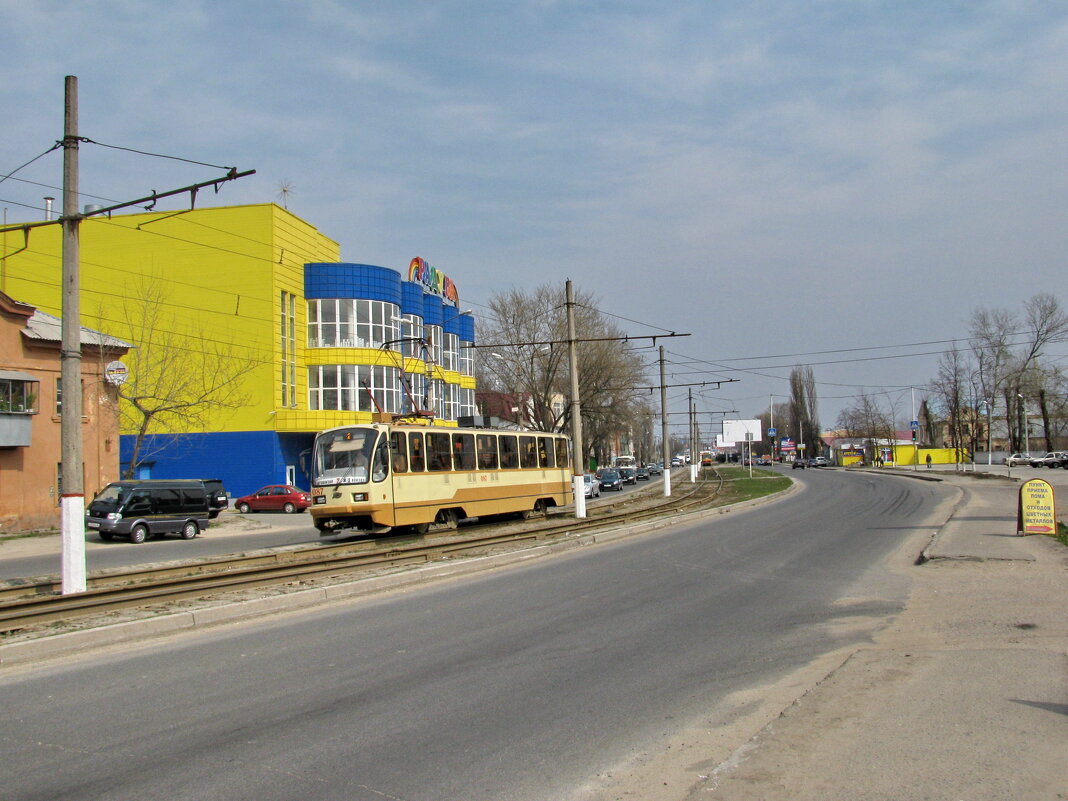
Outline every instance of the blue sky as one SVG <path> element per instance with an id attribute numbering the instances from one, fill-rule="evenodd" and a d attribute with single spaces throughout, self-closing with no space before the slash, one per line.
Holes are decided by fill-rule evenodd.
<path id="1" fill-rule="evenodd" d="M 3 124 L 0 128 L 0 174 L 45 151 L 62 133 L 63 75 L 78 75 L 81 134 L 97 141 L 258 171 L 219 194 L 219 204 L 277 202 L 283 181 L 293 187 L 287 206 L 341 244 L 342 259 L 403 269 L 418 254 L 454 278 L 464 307 L 480 312 L 494 291 L 574 281 L 629 333 L 687 332 L 693 336 L 665 342 L 675 361 L 697 359 L 729 367 L 677 368 L 679 382 L 732 376 L 740 382 L 701 394 L 702 407 L 754 415 L 785 394 L 791 364 L 814 363 L 825 428 L 856 393 L 881 387 L 908 417 L 911 384 L 924 384 L 935 372 L 936 355 L 870 360 L 875 356 L 936 351 L 945 345 L 887 348 L 966 337 L 970 312 L 978 306 L 1021 309 L 1024 299 L 1045 290 L 1066 301 L 1068 87 L 1068 6 L 1060 2 L 567 2 L 189 2 L 0 0 Z M 119 201 L 216 176 L 210 169 L 86 146 L 81 154 L 82 192 Z M 37 219 L 46 189 L 10 179 L 0 186 L 0 201 L 10 220 Z M 17 176 L 58 186 L 61 158 L 52 153 Z"/>

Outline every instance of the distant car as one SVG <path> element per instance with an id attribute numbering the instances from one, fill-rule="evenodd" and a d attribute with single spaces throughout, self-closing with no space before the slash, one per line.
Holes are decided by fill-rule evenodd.
<path id="1" fill-rule="evenodd" d="M 635 484 L 637 480 L 636 469 L 634 468 L 621 468 L 619 471 L 621 477 L 624 483 L 631 484 Z"/>
<path id="2" fill-rule="evenodd" d="M 648 470 L 651 475 L 659 475 L 663 473 L 663 468 L 661 463 L 658 462 L 648 465 Z"/>
<path id="3" fill-rule="evenodd" d="M 1005 458 L 1005 464 L 1010 467 L 1018 466 L 1030 463 L 1031 457 L 1029 453 L 1014 453 Z"/>
<path id="4" fill-rule="evenodd" d="M 792 464 L 792 469 L 803 469 L 807 467 L 807 460 L 802 458 L 796 458 Z"/>
<path id="5" fill-rule="evenodd" d="M 684 460 L 680 457 L 674 457 L 671 461 L 671 467 L 680 467 L 684 465 Z"/>
<path id="6" fill-rule="evenodd" d="M 597 477 L 588 473 L 583 475 L 584 483 L 584 493 L 586 498 L 592 498 L 599 497 L 600 495 L 601 484 Z"/>
<path id="7" fill-rule="evenodd" d="M 822 456 L 817 456 L 811 460 L 811 466 L 816 467 L 824 467 L 829 465 L 829 462 L 827 458 Z"/>
<path id="8" fill-rule="evenodd" d="M 604 491 L 622 491 L 623 487 L 623 480 L 618 470 L 610 469 L 605 469 L 601 472 L 600 479 L 601 489 Z"/>
<path id="9" fill-rule="evenodd" d="M 767 456 L 761 456 L 756 460 L 756 464 L 760 466 L 768 466 L 772 464 L 771 458 Z"/>
<path id="10" fill-rule="evenodd" d="M 646 467 L 637 467 L 636 470 L 636 480 L 650 480 L 650 470 Z"/>
<path id="11" fill-rule="evenodd" d="M 234 502 L 234 507 L 242 514 L 263 511 L 282 511 L 286 513 L 302 512 L 311 505 L 309 494 L 291 485 L 270 485 L 262 488 L 255 493 L 238 498 Z"/>
<path id="12" fill-rule="evenodd" d="M 1032 457 L 1029 461 L 1031 468 L 1046 467 L 1057 467 L 1061 466 L 1064 456 L 1063 452 L 1057 451 L 1050 451 L 1040 457 Z"/>

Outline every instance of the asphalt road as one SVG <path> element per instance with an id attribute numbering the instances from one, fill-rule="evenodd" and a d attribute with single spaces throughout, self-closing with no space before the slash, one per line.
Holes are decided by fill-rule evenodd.
<path id="1" fill-rule="evenodd" d="M 600 546 L 519 568 L 246 625 L 221 628 L 51 666 L 0 673 L 0 703 L 5 722 L 0 744 L 0 786 L 5 797 L 29 799 L 321 799 L 439 801 L 582 799 L 601 773 L 695 722 L 711 727 L 742 712 L 724 702 L 733 692 L 763 686 L 842 644 L 860 641 L 902 606 L 908 587 L 882 563 L 905 539 L 922 531 L 949 491 L 937 483 L 814 469 L 795 476 L 805 489 L 780 502 L 672 531 Z"/>
<path id="2" fill-rule="evenodd" d="M 194 540 L 185 541 L 175 536 L 149 540 L 138 546 L 121 539 L 103 543 L 96 532 L 86 532 L 86 564 L 89 572 L 133 567 L 162 562 L 219 558 L 235 553 L 288 546 L 311 545 L 322 542 L 332 544 L 335 540 L 321 538 L 308 512 L 289 515 L 279 512 L 265 512 L 240 515 L 233 508 L 224 512 L 207 530 Z M 0 545 L 0 581 L 7 580 L 59 576 L 61 565 L 59 535 L 36 538 L 35 542 L 15 540 Z M 621 496 L 646 488 L 662 491 L 662 481 L 652 480 L 624 486 L 623 492 L 605 493 L 599 498 L 586 503 L 611 505 Z M 683 474 L 679 472 L 673 479 L 677 483 Z"/>

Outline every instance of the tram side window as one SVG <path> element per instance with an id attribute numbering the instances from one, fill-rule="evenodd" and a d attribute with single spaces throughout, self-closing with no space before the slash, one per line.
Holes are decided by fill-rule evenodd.
<path id="1" fill-rule="evenodd" d="M 475 470 L 475 446 L 473 434 L 453 434 L 453 462 L 455 470 Z"/>
<path id="2" fill-rule="evenodd" d="M 499 440 L 500 452 L 500 466 L 504 469 L 519 468 L 518 445 L 516 436 L 502 435 Z"/>
<path id="3" fill-rule="evenodd" d="M 540 466 L 544 468 L 551 468 L 555 466 L 552 438 L 548 437 L 538 437 L 538 450 Z"/>
<path id="4" fill-rule="evenodd" d="M 432 471 L 448 471 L 452 469 L 450 435 L 446 433 L 435 433 L 427 432 L 425 438 L 427 457 L 427 470 Z"/>
<path id="5" fill-rule="evenodd" d="M 401 432 L 392 432 L 390 435 L 390 446 L 393 469 L 394 473 L 402 473 L 407 472 L 408 468 L 407 449 L 407 439 L 405 433 Z"/>
<path id="6" fill-rule="evenodd" d="M 522 436 L 519 438 L 520 444 L 520 449 L 521 467 L 526 468 L 536 468 L 539 466 L 536 445 L 536 438 L 531 436 Z"/>
<path id="7" fill-rule="evenodd" d="M 376 446 L 372 466 L 372 480 L 376 482 L 384 481 L 387 477 L 389 472 L 390 457 L 389 446 L 383 437 Z"/>
<path id="8" fill-rule="evenodd" d="M 476 443 L 478 467 L 481 470 L 496 470 L 498 466 L 497 436 L 481 434 L 476 436 Z"/>
<path id="9" fill-rule="evenodd" d="M 555 439 L 556 453 L 556 462 L 559 467 L 566 467 L 570 462 L 568 444 L 568 440 L 562 437 Z"/>
<path id="10" fill-rule="evenodd" d="M 410 434 L 410 462 L 409 467 L 412 472 L 422 472 L 426 469 L 425 464 L 425 454 L 423 442 L 423 434 L 420 432 Z"/>

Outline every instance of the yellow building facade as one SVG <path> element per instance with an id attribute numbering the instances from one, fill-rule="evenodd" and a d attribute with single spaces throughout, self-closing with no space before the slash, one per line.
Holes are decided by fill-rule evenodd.
<path id="1" fill-rule="evenodd" d="M 454 285 L 418 258 L 401 270 L 340 262 L 339 245 L 307 222 L 273 203 L 85 218 L 80 225 L 81 323 L 135 344 L 125 359 L 130 372 L 123 394 L 178 398 L 209 394 L 212 401 L 158 413 L 137 454 L 133 448 L 140 418 L 129 401 L 123 403 L 122 463 L 134 463 L 138 477 L 219 477 L 232 494 L 244 494 L 272 482 L 308 487 L 306 454 L 315 433 L 327 427 L 371 420 L 373 412 L 401 413 L 429 404 L 437 418 L 448 421 L 473 412 L 474 378 L 459 343 L 473 340 L 473 323 L 460 314 Z M 56 316 L 61 314 L 62 231 L 55 225 L 0 233 L 0 291 Z"/>

